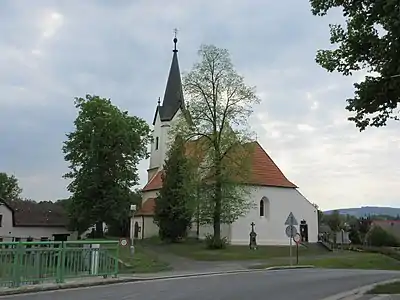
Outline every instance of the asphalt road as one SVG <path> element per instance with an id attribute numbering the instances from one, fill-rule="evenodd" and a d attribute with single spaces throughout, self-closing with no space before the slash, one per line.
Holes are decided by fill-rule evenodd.
<path id="1" fill-rule="evenodd" d="M 382 271 L 302 269 L 304 270 L 290 270 L 268 271 L 188 278 L 161 280 L 104 286 L 22 295 L 0 297 L 1 300 L 9 299 L 18 300 L 65 300 L 69 299 L 100 300 L 108 299 L 119 300 L 198 300 L 228 300 L 261 299 L 288 300 L 295 299 L 320 300 L 326 297 L 380 281 L 396 278 L 400 278 L 400 272 Z"/>

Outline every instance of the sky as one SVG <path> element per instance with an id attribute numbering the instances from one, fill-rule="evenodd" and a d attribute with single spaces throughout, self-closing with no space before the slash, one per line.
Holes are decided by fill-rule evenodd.
<path id="1" fill-rule="evenodd" d="M 365 73 L 361 72 L 350 77 L 329 73 L 315 63 L 316 50 L 330 48 L 328 23 L 343 23 L 339 11 L 322 18 L 311 15 L 309 1 L 280 0 L 255 0 L 250 2 L 245 0 L 194 1 L 174 0 L 120 0 L 116 1 L 96 0 L 62 0 L 56 1 L 34 0 L 1 0 L 0 7 L 0 171 L 15 175 L 19 179 L 24 197 L 36 200 L 54 200 L 69 196 L 66 187 L 68 183 L 62 176 L 68 169 L 61 150 L 66 133 L 72 131 L 76 112 L 73 102 L 74 98 L 94 94 L 109 98 L 122 109 L 145 119 L 151 124 L 158 98 L 163 96 L 172 55 L 173 28 L 178 28 L 179 61 L 182 72 L 189 72 L 197 58 L 197 51 L 201 44 L 212 44 L 229 50 L 234 64 L 248 85 L 255 86 L 262 102 L 254 108 L 251 124 L 261 144 L 289 179 L 300 187 L 300 191 L 312 202 L 324 209 L 329 209 L 367 205 L 400 206 L 400 199 L 395 185 L 400 175 L 400 124 L 392 123 L 384 128 L 371 128 L 361 133 L 347 120 L 346 99 L 353 96 L 353 83 L 362 79 Z M 145 184 L 148 160 L 140 163 L 141 184 Z"/>

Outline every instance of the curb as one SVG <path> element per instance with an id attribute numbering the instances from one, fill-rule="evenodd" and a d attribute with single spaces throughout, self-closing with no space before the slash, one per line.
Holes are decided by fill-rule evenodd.
<path id="1" fill-rule="evenodd" d="M 375 284 L 366 285 L 359 288 L 338 294 L 322 299 L 325 300 L 355 300 L 360 298 L 364 295 L 369 291 L 376 287 L 376 286 L 384 284 L 388 284 L 396 282 L 400 282 L 400 278 L 396 278 L 398 279 L 394 279 L 373 283 Z"/>
<path id="2" fill-rule="evenodd" d="M 309 266 L 306 265 L 302 266 L 278 266 L 261 269 L 250 269 L 252 270 L 245 269 L 226 271 L 205 272 L 199 273 L 195 273 L 171 275 L 163 275 L 145 278 L 141 277 L 116 278 L 114 279 L 106 279 L 102 281 L 84 282 L 77 282 L 61 284 L 56 284 L 49 286 L 29 286 L 18 288 L 0 291 L 0 297 L 20 294 L 24 294 L 44 292 L 60 290 L 73 289 L 118 284 L 138 282 L 173 279 L 181 278 L 202 277 L 216 275 L 231 274 L 235 274 L 268 271 L 290 269 L 297 269 L 312 268 L 315 266 Z"/>

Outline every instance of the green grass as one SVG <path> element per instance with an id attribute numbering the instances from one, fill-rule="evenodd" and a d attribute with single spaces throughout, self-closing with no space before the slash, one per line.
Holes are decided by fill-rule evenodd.
<path id="1" fill-rule="evenodd" d="M 368 291 L 368 294 L 400 294 L 400 282 L 395 282 L 393 283 L 378 285 L 374 288 L 372 290 Z"/>
<path id="2" fill-rule="evenodd" d="M 320 257 L 312 258 L 308 257 L 299 259 L 299 264 L 304 265 L 312 265 L 318 268 L 343 269 L 365 269 L 388 270 L 400 270 L 400 262 L 394 259 L 384 255 L 375 253 L 361 253 L 344 251 L 325 257 Z M 250 268 L 255 269 L 260 269 L 276 265 L 288 265 L 288 262 L 273 260 L 265 264 L 255 265 Z"/>
<path id="3" fill-rule="evenodd" d="M 125 263 L 120 265 L 120 273 L 154 273 L 164 271 L 171 270 L 170 266 L 165 262 L 159 260 L 156 255 L 148 253 L 144 250 L 142 246 L 136 244 L 135 248 L 135 252 L 133 256 L 131 255 L 129 247 L 121 247 L 119 250 L 119 258 Z"/>
<path id="4" fill-rule="evenodd" d="M 149 239 L 143 243 L 150 245 L 155 245 L 167 252 L 180 256 L 189 258 L 194 260 L 207 261 L 232 261 L 255 260 L 266 260 L 278 257 L 289 257 L 290 251 L 289 246 L 259 246 L 257 250 L 250 250 L 248 246 L 229 246 L 225 249 L 215 250 L 206 249 L 205 243 L 194 240 L 189 240 L 181 243 L 167 244 L 161 243 L 155 239 Z M 304 246 L 299 247 L 299 257 L 307 256 L 322 255 L 330 252 L 317 245 L 311 245 L 307 248 L 303 247 Z M 293 246 L 292 250 L 294 256 L 297 247 Z"/>

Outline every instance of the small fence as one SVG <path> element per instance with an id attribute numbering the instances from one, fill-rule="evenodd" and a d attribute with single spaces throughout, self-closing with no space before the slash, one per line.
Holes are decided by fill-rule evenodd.
<path id="1" fill-rule="evenodd" d="M 65 279 L 92 276 L 101 276 L 105 277 L 118 275 L 118 263 L 119 241 L 67 241 L 65 242 L 0 242 L 0 286 L 5 287 L 18 287 L 22 285 L 29 285 L 50 282 L 63 283 Z"/>

